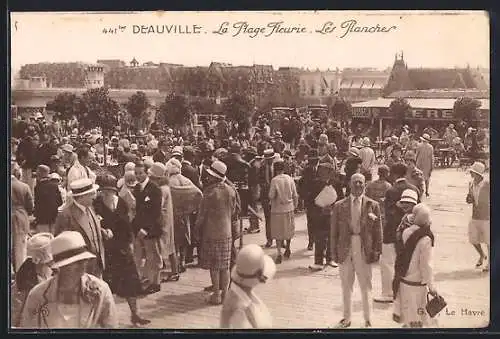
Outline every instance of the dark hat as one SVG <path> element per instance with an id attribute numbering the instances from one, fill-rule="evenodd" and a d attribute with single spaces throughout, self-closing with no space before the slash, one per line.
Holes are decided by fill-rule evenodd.
<path id="1" fill-rule="evenodd" d="M 237 142 L 233 142 L 232 144 L 231 142 L 230 148 L 230 152 L 233 153 L 240 153 L 241 149 L 241 147 L 239 143 Z"/>
<path id="2" fill-rule="evenodd" d="M 189 156 L 194 156 L 195 154 L 195 149 L 191 146 L 184 146 L 183 148 L 183 152 L 184 156 L 188 155 Z"/>
<path id="3" fill-rule="evenodd" d="M 246 153 L 250 155 L 257 156 L 258 154 L 256 147 L 251 146 L 249 147 L 245 150 Z"/>
<path id="4" fill-rule="evenodd" d="M 283 156 L 287 156 L 291 157 L 293 156 L 291 150 L 286 150 L 283 152 Z"/>
<path id="5" fill-rule="evenodd" d="M 99 186 L 100 190 L 110 190 L 117 191 L 117 181 L 116 177 L 110 174 L 104 174 L 102 175 L 101 175 L 96 178 L 96 182 Z"/>

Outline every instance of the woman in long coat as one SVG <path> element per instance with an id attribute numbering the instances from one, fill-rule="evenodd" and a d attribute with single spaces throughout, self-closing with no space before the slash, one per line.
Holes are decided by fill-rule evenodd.
<path id="1" fill-rule="evenodd" d="M 185 271 L 184 263 L 187 249 L 191 244 L 190 223 L 190 217 L 193 212 L 197 211 L 202 197 L 202 192 L 192 181 L 181 174 L 181 164 L 177 159 L 173 158 L 166 163 L 166 171 L 169 177 L 168 180 L 172 197 L 173 211 L 174 233 L 175 244 L 176 250 L 179 254 L 179 265 L 180 273 Z"/>
<path id="2" fill-rule="evenodd" d="M 277 253 L 276 264 L 282 263 L 281 248 L 285 241 L 285 250 L 284 257 L 289 258 L 291 254 L 290 245 L 292 237 L 293 239 L 295 228 L 294 215 L 294 211 L 298 204 L 298 196 L 294 180 L 288 175 L 284 173 L 284 161 L 280 161 L 273 163 L 275 176 L 271 181 L 269 193 L 269 197 L 271 204 L 271 239 L 276 239 L 277 247 Z"/>
<path id="3" fill-rule="evenodd" d="M 113 234 L 112 238 L 106 241 L 105 245 L 106 251 L 106 268 L 102 278 L 108 283 L 113 293 L 121 297 L 126 298 L 132 314 L 131 319 L 132 324 L 137 325 L 144 325 L 150 323 L 149 320 L 141 318 L 138 314 L 137 297 L 144 294 L 137 269 L 134 259 L 133 240 L 133 233 L 129 218 L 127 204 L 122 198 L 118 196 L 116 187 L 117 181 L 115 177 L 108 174 L 99 178 L 100 194 L 94 202 L 94 206 L 96 213 L 102 217 L 101 225 L 107 229 L 110 229 Z"/>
<path id="4" fill-rule="evenodd" d="M 171 272 L 165 280 L 166 281 L 178 281 L 180 277 L 175 245 L 174 229 L 173 205 L 172 200 L 171 191 L 168 185 L 169 181 L 166 175 L 166 166 L 161 163 L 155 163 L 149 170 L 149 177 L 152 182 L 158 185 L 162 192 L 162 226 L 163 232 L 160 239 L 161 247 L 161 252 L 164 264 L 168 261 L 170 262 Z"/>
<path id="5" fill-rule="evenodd" d="M 401 320 L 405 327 L 419 328 L 430 324 L 431 320 L 426 312 L 422 312 L 425 308 L 427 300 L 427 294 L 436 295 L 437 293 L 434 287 L 433 280 L 432 257 L 432 249 L 434 245 L 434 236 L 430 228 L 431 223 L 430 214 L 430 209 L 423 204 L 418 204 L 413 209 L 413 225 L 405 229 L 402 233 L 403 249 L 396 257 L 394 291 L 400 298 L 400 308 Z"/>

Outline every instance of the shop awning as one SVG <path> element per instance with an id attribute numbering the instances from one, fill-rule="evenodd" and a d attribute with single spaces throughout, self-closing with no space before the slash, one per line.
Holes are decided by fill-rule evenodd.
<path id="1" fill-rule="evenodd" d="M 413 98 L 408 98 L 407 100 L 411 107 L 415 109 L 453 109 L 454 104 L 457 99 L 441 99 Z M 352 107 L 367 108 L 388 108 L 394 99 L 395 98 L 378 98 L 378 99 L 362 102 L 352 104 Z M 490 99 L 478 99 L 481 103 L 480 110 L 490 110 Z"/>

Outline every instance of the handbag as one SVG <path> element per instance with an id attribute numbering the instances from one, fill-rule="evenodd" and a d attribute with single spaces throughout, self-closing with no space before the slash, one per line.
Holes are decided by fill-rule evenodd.
<path id="1" fill-rule="evenodd" d="M 428 291 L 427 296 L 427 303 L 425 307 L 427 312 L 432 319 L 434 317 L 448 305 L 442 296 L 438 294 L 434 298 L 430 299 L 429 298 L 430 293 Z"/>
<path id="2" fill-rule="evenodd" d="M 322 190 L 316 197 L 314 201 L 316 205 L 323 208 L 332 205 L 337 199 L 337 194 L 335 190 L 332 185 L 326 185 Z"/>

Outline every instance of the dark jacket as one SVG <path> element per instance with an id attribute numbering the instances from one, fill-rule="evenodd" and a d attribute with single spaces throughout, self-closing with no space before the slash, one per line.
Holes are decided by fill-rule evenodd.
<path id="1" fill-rule="evenodd" d="M 38 164 L 37 148 L 32 141 L 27 139 L 23 139 L 20 143 L 17 150 L 16 159 L 23 169 L 31 169 L 35 170 Z"/>
<path id="2" fill-rule="evenodd" d="M 472 211 L 472 220 L 490 220 L 490 182 L 484 179 L 483 178 L 484 182 L 482 186 L 479 191 L 478 201 L 474 201 L 475 199 L 470 188 L 466 199 L 467 203 L 473 204 Z"/>
<path id="3" fill-rule="evenodd" d="M 201 189 L 201 185 L 199 171 L 189 162 L 184 160 L 182 163 L 181 174 L 192 181 L 194 185 Z"/>
<path id="4" fill-rule="evenodd" d="M 162 194 L 161 190 L 157 185 L 150 181 L 145 186 L 144 190 L 140 191 L 140 184 L 137 184 L 134 190 L 134 195 L 136 199 L 136 214 L 133 223 L 134 232 L 137 233 L 142 228 L 148 233 L 146 237 L 148 239 L 161 237 L 162 231 L 161 215 L 162 201 Z"/>
<path id="5" fill-rule="evenodd" d="M 396 239 L 396 231 L 404 215 L 404 211 L 395 204 L 399 201 L 404 190 L 411 189 L 418 193 L 419 193 L 418 189 L 413 185 L 403 178 L 402 180 L 396 181 L 392 187 L 388 189 L 385 195 L 385 223 L 383 226 L 383 243 L 388 244 L 395 243 Z"/>
<path id="6" fill-rule="evenodd" d="M 248 189 L 249 183 L 249 177 L 248 179 L 250 166 L 246 161 L 242 159 L 241 155 L 233 153 L 228 155 L 225 161 L 227 168 L 227 173 L 226 175 L 229 180 L 234 183 L 237 188 L 241 188 Z"/>
<path id="7" fill-rule="evenodd" d="M 157 150 L 153 155 L 153 161 L 156 162 L 160 162 L 165 164 L 168 160 L 168 156 L 161 151 L 162 150 Z"/>
<path id="8" fill-rule="evenodd" d="M 49 178 L 44 178 L 37 183 L 34 189 L 34 215 L 36 219 L 38 224 L 51 224 L 55 222 L 58 212 L 58 207 L 62 205 L 62 198 L 57 183 L 48 179 Z"/>
<path id="9" fill-rule="evenodd" d="M 317 176 L 316 174 L 317 172 L 316 166 L 308 165 L 304 170 L 300 180 L 299 181 L 299 191 L 302 198 L 304 199 L 305 207 L 308 208 L 312 207 L 314 204 L 314 200 L 317 195 L 312 189 Z"/>

